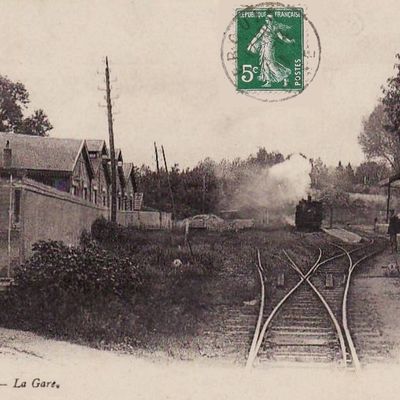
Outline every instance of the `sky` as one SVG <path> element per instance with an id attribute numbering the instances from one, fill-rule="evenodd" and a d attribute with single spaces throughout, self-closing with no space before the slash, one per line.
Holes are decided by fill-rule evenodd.
<path id="1" fill-rule="evenodd" d="M 104 56 L 108 56 L 110 60 L 113 95 L 119 97 L 114 100 L 114 128 L 116 145 L 122 148 L 125 161 L 154 166 L 153 141 L 164 145 L 169 164 L 177 163 L 182 167 L 193 166 L 206 157 L 216 159 L 246 157 L 262 146 L 286 154 L 301 152 L 312 158 L 320 156 L 329 166 L 338 162 L 359 164 L 364 158 L 357 140 L 363 118 L 369 114 L 381 95 L 381 86 L 393 72 L 396 52 L 400 52 L 400 8 L 395 0 L 384 0 L 378 4 L 369 0 L 303 1 L 308 17 L 314 24 L 320 37 L 322 50 L 320 68 L 312 84 L 300 95 L 287 101 L 275 103 L 261 102 L 238 93 L 226 77 L 221 63 L 220 52 L 223 34 L 234 14 L 234 10 L 244 2 L 227 0 L 106 0 L 1 0 L 0 5 L 0 74 L 24 83 L 31 96 L 32 109 L 43 108 L 54 127 L 50 136 L 59 137 L 108 139 L 107 119 L 104 98 Z"/>

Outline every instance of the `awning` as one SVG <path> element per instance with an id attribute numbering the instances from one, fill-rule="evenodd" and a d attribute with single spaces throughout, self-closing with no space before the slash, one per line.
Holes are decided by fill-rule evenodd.
<path id="1" fill-rule="evenodd" d="M 381 187 L 387 186 L 390 184 L 391 187 L 399 187 L 400 189 L 400 173 L 394 175 L 384 179 L 378 182 L 378 185 Z"/>

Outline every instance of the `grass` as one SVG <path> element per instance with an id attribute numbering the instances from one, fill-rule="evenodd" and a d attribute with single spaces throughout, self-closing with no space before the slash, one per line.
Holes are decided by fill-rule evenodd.
<path id="1" fill-rule="evenodd" d="M 297 233 L 288 227 L 263 229 L 252 229 L 236 232 L 191 231 L 190 235 L 191 251 L 185 243 L 183 234 L 178 232 L 140 231 L 124 227 L 115 241 L 115 235 L 103 235 L 99 246 L 121 257 L 129 257 L 140 265 L 146 277 L 143 287 L 129 299 L 99 298 L 79 309 L 64 321 L 62 330 L 56 331 L 50 326 L 42 326 L 39 330 L 33 321 L 28 320 L 20 321 L 12 318 L 13 314 L 8 311 L 7 327 L 33 329 L 43 334 L 93 346 L 98 348 L 113 349 L 120 351 L 161 354 L 165 356 L 189 359 L 213 355 L 224 357 L 230 355 L 228 327 L 234 321 L 242 321 L 249 328 L 248 315 L 252 313 L 257 314 L 257 305 L 250 309 L 243 303 L 257 298 L 259 287 L 258 275 L 255 267 L 257 247 L 261 250 L 263 265 L 273 274 L 278 271 L 282 262 L 278 257 L 284 248 L 306 267 L 310 261 L 316 258 L 320 245 L 330 252 L 326 245 L 326 240 L 323 233 Z M 249 338 L 245 335 L 243 341 L 235 345 L 235 354 L 241 357 L 247 351 Z M 182 262 L 179 266 L 173 262 L 178 259 Z"/>
<path id="2" fill-rule="evenodd" d="M 126 310 L 126 322 L 130 321 L 131 332 L 125 342 L 102 343 L 102 347 L 159 353 L 169 356 L 190 359 L 206 354 L 215 354 L 222 357 L 227 357 L 229 340 L 224 337 L 227 322 L 232 315 L 241 315 L 245 302 L 257 298 L 259 281 L 255 266 L 257 248 L 261 248 L 263 261 L 267 268 L 273 269 L 277 267 L 276 254 L 281 254 L 282 248 L 290 249 L 293 256 L 301 258 L 305 264 L 317 255 L 317 246 L 327 246 L 322 234 L 309 234 L 295 233 L 291 228 L 278 229 L 253 229 L 237 232 L 192 231 L 190 237 L 194 258 L 211 257 L 213 261 L 211 266 L 200 273 L 191 261 L 190 251 L 183 244 L 183 235 L 176 233 L 137 233 L 146 236 L 148 243 L 138 251 L 151 259 L 148 267 L 151 279 L 145 291 L 137 296 L 133 306 Z M 178 270 L 171 265 L 172 260 L 178 256 L 187 261 Z M 237 355 L 247 351 L 247 339 L 237 348 Z"/>

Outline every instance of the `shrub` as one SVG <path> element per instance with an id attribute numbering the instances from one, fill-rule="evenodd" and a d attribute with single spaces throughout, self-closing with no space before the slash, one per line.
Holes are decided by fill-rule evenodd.
<path id="1" fill-rule="evenodd" d="M 103 216 L 94 221 L 92 225 L 91 230 L 92 237 L 100 242 L 111 241 L 116 241 L 120 235 L 121 230 L 122 230 L 120 226 L 116 223 L 106 220 Z"/>
<path id="2" fill-rule="evenodd" d="M 9 291 L 8 300 L 18 320 L 25 321 L 26 326 L 40 329 L 44 328 L 46 332 L 63 331 L 68 322 L 82 313 L 84 309 L 116 300 L 123 302 L 130 302 L 134 296 L 143 286 L 145 279 L 145 273 L 130 259 L 117 256 L 101 249 L 92 243 L 87 243 L 85 247 L 68 247 L 61 242 L 53 241 L 40 241 L 33 246 L 34 254 L 26 263 L 16 268 L 14 282 Z"/>
<path id="3" fill-rule="evenodd" d="M 92 238 L 104 247 L 117 252 L 126 254 L 128 250 L 136 250 L 145 245 L 150 243 L 151 232 L 148 231 L 144 232 L 129 226 L 128 227 L 122 226 L 118 224 L 107 220 L 103 217 L 102 217 L 95 220 L 92 225 L 91 230 Z"/>
<path id="4" fill-rule="evenodd" d="M 92 225 L 91 231 L 93 239 L 101 246 L 119 255 L 124 255 L 146 262 L 154 267 L 164 274 L 168 275 L 172 274 L 186 276 L 198 276 L 211 274 L 221 261 L 220 253 L 213 251 L 207 248 L 197 248 L 192 252 L 189 247 L 184 245 L 183 235 L 172 232 L 160 231 L 142 231 L 129 226 L 125 227 L 108 221 L 104 218 L 99 218 Z M 179 268 L 172 268 L 172 262 L 176 259 L 182 260 L 182 266 Z M 82 243 L 91 242 L 85 233 L 82 237 Z M 154 269 L 151 273 L 157 273 Z"/>
<path id="5" fill-rule="evenodd" d="M 40 287 L 49 292 L 65 291 L 69 293 L 79 294 L 87 298 L 100 295 L 104 296 L 115 295 L 122 297 L 131 296 L 143 284 L 143 277 L 138 266 L 133 263 L 131 259 L 117 257 L 92 243 L 88 244 L 83 248 L 66 246 L 62 242 L 52 241 L 41 241 L 33 245 L 34 254 L 26 263 L 16 269 L 15 274 L 15 289 L 22 290 L 28 290 L 33 287 Z"/>
<path id="6" fill-rule="evenodd" d="M 114 224 L 102 218 L 95 221 L 90 232 L 82 232 L 80 247 L 72 247 L 56 241 L 42 241 L 35 244 L 33 256 L 24 264 L 15 270 L 15 279 L 6 296 L 0 297 L 0 308 L 7 311 L 0 314 L 0 321 L 10 327 L 32 330 L 52 336 L 81 341 L 97 346 L 134 345 L 155 331 L 170 335 L 185 334 L 196 331 L 196 323 L 204 317 L 207 293 L 205 288 L 211 277 L 220 270 L 223 260 L 221 249 L 207 243 L 193 243 L 191 248 L 184 244 L 184 236 L 173 232 L 157 231 L 143 231 Z"/>
<path id="7" fill-rule="evenodd" d="M 362 199 L 358 198 L 357 198 L 352 201 L 351 202 L 351 206 L 355 208 L 365 208 L 366 206 L 366 204 Z"/>

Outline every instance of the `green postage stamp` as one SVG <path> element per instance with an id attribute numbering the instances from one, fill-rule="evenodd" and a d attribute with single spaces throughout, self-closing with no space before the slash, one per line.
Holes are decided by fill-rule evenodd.
<path id="1" fill-rule="evenodd" d="M 240 9 L 236 11 L 237 55 L 237 76 L 236 81 L 237 89 L 249 91 L 253 90 L 262 91 L 302 91 L 304 87 L 304 63 L 303 59 L 304 49 L 303 19 L 304 15 L 302 8 L 269 8 Z"/>

